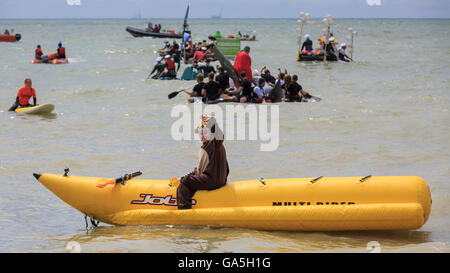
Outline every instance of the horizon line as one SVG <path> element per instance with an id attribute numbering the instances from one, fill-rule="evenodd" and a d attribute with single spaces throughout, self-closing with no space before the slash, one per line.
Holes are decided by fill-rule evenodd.
<path id="1" fill-rule="evenodd" d="M 143 17 L 139 18 L 129 17 L 26 17 L 28 18 L 22 17 L 4 17 L 0 19 L 1 20 L 8 20 L 13 19 L 11 20 L 21 19 L 25 20 L 30 19 L 30 20 L 43 19 L 125 19 L 123 20 L 130 19 L 138 20 L 153 19 L 184 19 L 184 17 Z M 335 19 L 450 19 L 450 17 L 333 17 Z M 193 17 L 187 19 L 208 19 L 212 20 L 233 19 L 300 19 L 300 17 L 228 17 L 222 18 L 200 17 Z M 313 17 L 309 20 L 322 19 L 324 17 Z"/>

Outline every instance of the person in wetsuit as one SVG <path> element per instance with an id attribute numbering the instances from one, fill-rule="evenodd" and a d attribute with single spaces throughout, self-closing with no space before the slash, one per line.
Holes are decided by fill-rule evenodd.
<path id="1" fill-rule="evenodd" d="M 64 59 L 66 58 L 65 49 L 62 45 L 62 44 L 60 41 L 58 44 L 57 54 L 56 58 L 59 59 Z"/>
<path id="2" fill-rule="evenodd" d="M 307 34 L 304 36 L 305 40 L 302 45 L 301 50 L 305 50 L 304 49 L 308 51 L 309 52 L 311 52 L 313 49 L 313 43 L 311 39 L 310 41 L 310 36 L 311 35 Z"/>
<path id="3" fill-rule="evenodd" d="M 12 105 L 8 111 L 13 111 L 17 109 L 18 108 L 35 106 L 37 105 L 37 101 L 35 89 L 32 86 L 32 79 L 28 78 L 24 81 L 25 85 L 24 86 L 20 88 L 17 94 L 15 103 Z M 29 104 L 29 100 L 32 96 L 33 98 L 33 105 Z"/>

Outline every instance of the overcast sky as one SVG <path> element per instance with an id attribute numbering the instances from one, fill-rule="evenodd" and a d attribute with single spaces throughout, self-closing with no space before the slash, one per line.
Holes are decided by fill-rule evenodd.
<path id="1" fill-rule="evenodd" d="M 0 0 L 0 18 L 131 18 L 139 15 L 143 18 L 183 18 L 187 4 L 190 4 L 190 18 L 208 18 L 212 15 L 217 15 L 222 11 L 222 18 L 289 18 L 297 17 L 300 11 L 309 12 L 312 17 L 321 18 L 331 13 L 335 18 L 343 17 L 349 18 L 450 18 L 450 0 L 277 0 L 158 0 L 29 0 Z"/>

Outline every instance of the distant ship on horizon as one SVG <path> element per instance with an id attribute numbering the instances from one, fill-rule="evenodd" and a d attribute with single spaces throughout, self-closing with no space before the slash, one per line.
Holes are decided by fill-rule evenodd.
<path id="1" fill-rule="evenodd" d="M 141 12 L 139 11 L 136 15 L 131 18 L 133 19 L 142 19 Z"/>
<path id="2" fill-rule="evenodd" d="M 219 15 L 213 15 L 212 14 L 211 19 L 221 19 L 222 10 L 221 8 Z"/>

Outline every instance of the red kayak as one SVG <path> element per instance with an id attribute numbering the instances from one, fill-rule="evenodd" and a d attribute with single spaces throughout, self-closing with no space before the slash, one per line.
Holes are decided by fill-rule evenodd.
<path id="1" fill-rule="evenodd" d="M 42 60 L 34 59 L 29 62 L 32 64 L 44 63 L 53 64 L 66 64 L 68 63 L 68 59 L 66 58 L 56 58 L 57 54 L 57 52 L 54 52 L 47 55 L 48 56 L 43 56 Z M 47 62 L 43 61 L 45 60 L 49 60 Z"/>
<path id="2" fill-rule="evenodd" d="M 17 34 L 13 35 L 0 35 L 0 42 L 15 42 L 20 40 L 21 39 L 21 35 L 20 34 Z"/>

